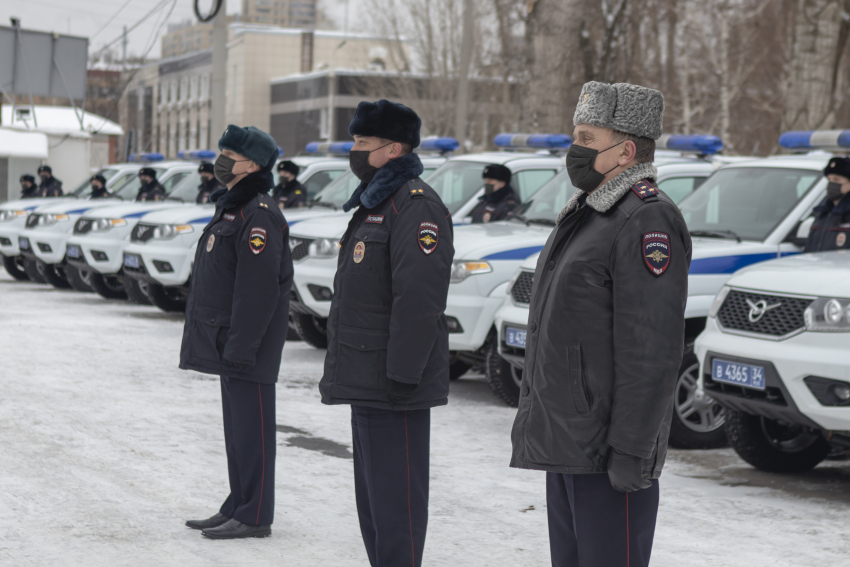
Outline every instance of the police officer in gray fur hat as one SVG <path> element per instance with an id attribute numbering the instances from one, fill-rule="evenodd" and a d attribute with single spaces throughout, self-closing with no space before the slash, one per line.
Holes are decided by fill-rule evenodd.
<path id="1" fill-rule="evenodd" d="M 550 548 L 553 567 L 646 566 L 649 562 L 659 500 L 659 480 L 666 454 L 677 374 L 682 359 L 687 278 L 692 248 L 686 225 L 676 205 L 655 186 L 654 143 L 661 136 L 664 102 L 661 92 L 636 85 L 589 82 L 583 86 L 574 116 L 574 140 L 565 160 L 571 181 L 578 189 L 558 216 L 557 225 L 541 253 L 536 269 L 529 317 L 528 340 L 519 406 L 512 433 L 512 467 L 546 471 Z"/>

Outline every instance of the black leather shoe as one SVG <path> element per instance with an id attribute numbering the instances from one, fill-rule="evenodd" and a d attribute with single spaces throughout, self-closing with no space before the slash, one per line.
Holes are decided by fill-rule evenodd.
<path id="1" fill-rule="evenodd" d="M 231 519 L 219 527 L 204 529 L 201 535 L 214 539 L 233 539 L 254 537 L 257 538 L 267 537 L 271 535 L 271 526 L 255 526 L 242 523 L 235 519 Z"/>
<path id="2" fill-rule="evenodd" d="M 219 512 L 213 516 L 207 519 L 201 520 L 190 520 L 185 523 L 185 525 L 191 528 L 199 530 L 214 528 L 222 525 L 229 521 L 229 518 Z"/>

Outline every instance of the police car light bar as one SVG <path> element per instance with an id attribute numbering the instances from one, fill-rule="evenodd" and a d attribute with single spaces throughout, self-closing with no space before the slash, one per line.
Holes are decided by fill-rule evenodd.
<path id="1" fill-rule="evenodd" d="M 451 152 L 459 148 L 461 146 L 456 138 L 431 136 L 422 139 L 418 149 L 421 151 L 427 151 L 444 153 Z"/>
<path id="2" fill-rule="evenodd" d="M 216 152 L 209 150 L 196 150 L 194 151 L 179 151 L 177 155 L 179 159 L 192 160 L 211 160 L 216 158 Z"/>
<path id="3" fill-rule="evenodd" d="M 160 153 L 141 153 L 139 154 L 132 154 L 128 157 L 128 161 L 133 162 L 145 162 L 164 161 L 164 156 Z"/>
<path id="4" fill-rule="evenodd" d="M 791 131 L 783 133 L 779 139 L 779 145 L 785 149 L 794 150 L 809 150 L 818 149 L 825 150 L 850 151 L 850 130 L 821 130 L 817 131 Z"/>
<path id="5" fill-rule="evenodd" d="M 278 146 L 277 148 L 278 150 L 278 157 L 280 157 L 284 155 L 284 152 L 282 148 Z"/>
<path id="6" fill-rule="evenodd" d="M 501 148 L 517 149 L 518 148 L 556 150 L 569 148 L 574 141 L 569 135 L 563 134 L 522 134 L 500 133 L 494 139 L 494 144 Z"/>
<path id="7" fill-rule="evenodd" d="M 351 140 L 344 142 L 311 142 L 306 145 L 306 152 L 313 154 L 324 154 L 339 155 L 348 154 L 351 150 L 354 144 Z"/>
<path id="8" fill-rule="evenodd" d="M 663 149 L 686 152 L 693 152 L 704 155 L 719 153 L 723 148 L 723 142 L 719 137 L 711 135 L 691 135 L 663 134 L 657 141 L 655 146 L 659 149 Z"/>

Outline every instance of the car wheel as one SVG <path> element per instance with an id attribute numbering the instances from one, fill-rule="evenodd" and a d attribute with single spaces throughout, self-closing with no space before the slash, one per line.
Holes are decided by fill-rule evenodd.
<path id="1" fill-rule="evenodd" d="M 40 267 L 38 261 L 28 259 L 24 259 L 24 269 L 30 280 L 35 283 L 47 283 L 43 274 L 43 263 Z"/>
<path id="2" fill-rule="evenodd" d="M 725 420 L 725 410 L 715 400 L 697 388 L 697 382 L 699 375 L 699 364 L 692 346 L 686 351 L 679 373 L 674 396 L 674 408 L 670 431 L 669 442 L 670 447 L 682 449 L 708 449 L 722 447 L 727 444 L 726 432 L 723 427 Z"/>
<path id="3" fill-rule="evenodd" d="M 499 355 L 497 340 L 494 335 L 488 342 L 485 355 L 485 374 L 489 385 L 493 393 L 500 399 L 512 407 L 518 407 L 522 377 L 522 370 L 514 367 Z"/>
<path id="4" fill-rule="evenodd" d="M 473 366 L 459 359 L 457 353 L 450 353 L 449 366 L 449 378 L 453 381 L 458 379 L 468 372 Z"/>
<path id="5" fill-rule="evenodd" d="M 29 280 L 24 264 L 24 260 L 22 256 L 7 256 L 3 255 L 3 260 L 5 269 L 10 276 L 19 281 L 25 281 Z"/>
<path id="6" fill-rule="evenodd" d="M 92 271 L 88 270 L 81 270 L 75 266 L 69 265 L 65 267 L 66 275 L 71 286 L 75 291 L 87 293 L 94 291 L 90 284 Z"/>
<path id="7" fill-rule="evenodd" d="M 148 295 L 152 304 L 166 312 L 185 312 L 186 306 L 186 299 L 181 292 L 173 288 L 166 287 L 158 284 L 154 284 L 148 283 Z"/>
<path id="8" fill-rule="evenodd" d="M 770 472 L 787 473 L 797 473 L 811 470 L 830 455 L 831 447 L 818 431 L 796 425 L 786 425 L 773 420 L 736 411 L 728 410 L 725 427 L 730 444 L 741 458 L 758 469 Z"/>
<path id="9" fill-rule="evenodd" d="M 288 322 L 288 327 L 286 341 L 302 341 L 301 337 L 293 321 L 292 315 L 290 315 Z"/>
<path id="10" fill-rule="evenodd" d="M 133 303 L 140 305 L 152 305 L 151 301 L 148 295 L 149 287 L 149 283 L 124 275 L 123 280 L 123 287 L 129 300 Z"/>
<path id="11" fill-rule="evenodd" d="M 117 276 L 109 276 L 92 272 L 90 280 L 92 287 L 97 294 L 106 299 L 126 299 L 127 297 L 123 285 Z"/>
<path id="12" fill-rule="evenodd" d="M 42 272 L 47 283 L 58 289 L 71 289 L 71 285 L 68 280 L 66 275 L 64 269 L 56 264 L 46 264 L 42 263 L 43 267 Z"/>
<path id="13" fill-rule="evenodd" d="M 326 349 L 328 345 L 327 330 L 327 319 L 316 317 L 310 314 L 300 313 L 293 314 L 293 321 L 298 332 L 303 341 L 316 348 L 322 349 Z"/>

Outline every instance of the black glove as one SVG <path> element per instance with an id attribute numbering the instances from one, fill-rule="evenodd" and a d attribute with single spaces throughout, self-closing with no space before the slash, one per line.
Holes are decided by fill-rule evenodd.
<path id="1" fill-rule="evenodd" d="M 647 479 L 643 479 L 642 468 L 642 460 L 638 457 L 619 452 L 612 449 L 609 455 L 607 466 L 607 470 L 610 482 L 614 489 L 621 492 L 631 492 L 651 487 L 651 482 Z"/>
<path id="2" fill-rule="evenodd" d="M 389 379 L 389 396 L 392 401 L 401 401 L 413 394 L 418 386 L 418 384 L 411 384 Z"/>

